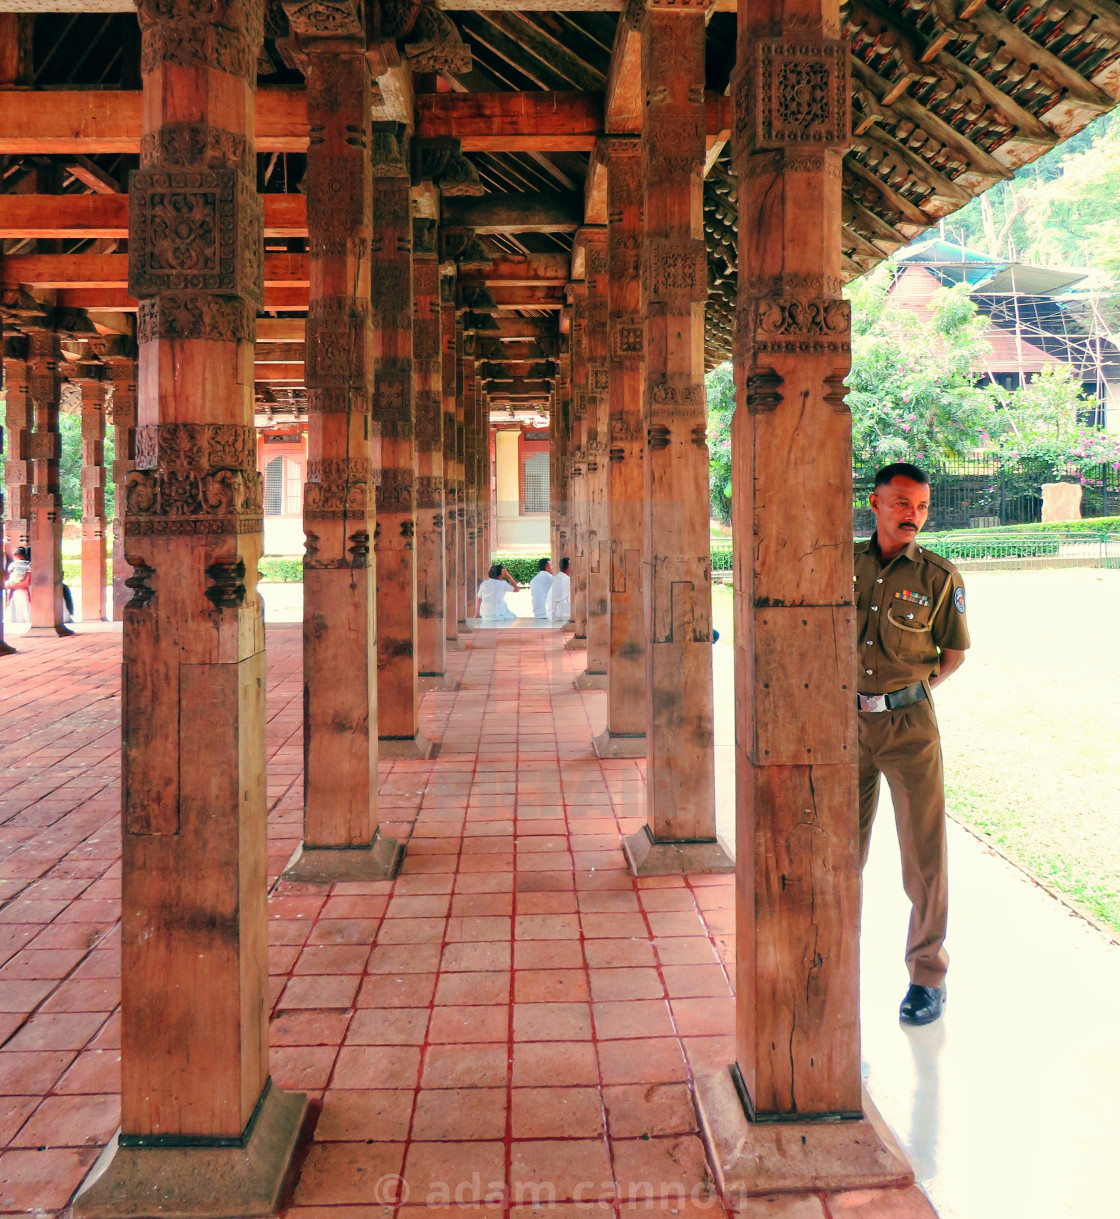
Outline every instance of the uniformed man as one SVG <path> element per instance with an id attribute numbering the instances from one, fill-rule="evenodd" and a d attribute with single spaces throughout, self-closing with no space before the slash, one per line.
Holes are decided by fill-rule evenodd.
<path id="1" fill-rule="evenodd" d="M 939 734 L 930 691 L 959 668 L 969 645 L 963 581 L 952 563 L 918 545 L 916 539 L 928 516 L 930 491 L 928 475 L 910 463 L 894 463 L 877 472 L 870 504 L 877 520 L 873 537 L 855 546 L 855 589 L 858 663 L 859 833 L 861 869 L 866 862 L 881 773 L 885 775 L 891 792 L 901 852 L 904 887 L 912 905 L 906 953 L 911 984 L 900 1007 L 901 1022 L 924 1025 L 941 1016 L 946 996 L 947 862 L 943 773 Z"/>

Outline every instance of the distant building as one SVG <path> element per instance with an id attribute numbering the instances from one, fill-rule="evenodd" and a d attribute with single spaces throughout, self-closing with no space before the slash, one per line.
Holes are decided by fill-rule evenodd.
<path id="1" fill-rule="evenodd" d="M 1060 363 L 1072 366 L 1085 391 L 1097 404 L 1080 416 L 1083 423 L 1120 432 L 1120 349 L 1101 312 L 1101 302 L 1107 298 L 1099 273 L 1089 269 L 1051 268 L 998 259 L 937 237 L 913 245 L 898 260 L 899 271 L 890 292 L 893 302 L 922 316 L 936 290 L 966 281 L 979 312 L 989 319 L 986 337 L 993 350 L 984 371 L 1005 390 L 1014 390 L 1048 364 Z"/>

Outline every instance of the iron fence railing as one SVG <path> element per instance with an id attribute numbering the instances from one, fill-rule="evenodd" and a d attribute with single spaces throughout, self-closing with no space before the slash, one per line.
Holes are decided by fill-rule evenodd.
<path id="1" fill-rule="evenodd" d="M 1110 463 L 1088 466 L 1042 459 L 993 454 L 986 456 L 937 462 L 919 462 L 931 478 L 931 505 L 927 529 L 949 530 L 970 529 L 989 529 L 1002 525 L 1039 523 L 1042 518 L 1042 487 L 1044 483 L 1068 482 L 1082 485 L 1081 517 L 1094 518 L 1120 514 L 1120 470 Z M 856 532 L 872 530 L 874 521 L 868 502 L 876 471 L 882 463 L 871 458 L 857 455 L 853 463 L 853 522 Z"/>

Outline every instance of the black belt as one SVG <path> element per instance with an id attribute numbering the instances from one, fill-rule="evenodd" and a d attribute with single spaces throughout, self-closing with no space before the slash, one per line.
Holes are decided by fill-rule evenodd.
<path id="1" fill-rule="evenodd" d="M 923 683 L 917 682 L 910 686 L 888 694 L 857 694 L 857 706 L 861 712 L 881 712 L 894 710 L 915 704 L 926 699 L 926 691 Z"/>

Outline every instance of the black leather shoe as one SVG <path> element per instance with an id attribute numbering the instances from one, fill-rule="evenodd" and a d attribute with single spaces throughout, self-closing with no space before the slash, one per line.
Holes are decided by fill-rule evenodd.
<path id="1" fill-rule="evenodd" d="M 911 984 L 900 1006 L 899 1019 L 904 1024 L 919 1026 L 934 1022 L 941 1016 L 947 997 L 946 987 L 943 982 L 939 987 L 928 987 L 915 984 Z"/>

